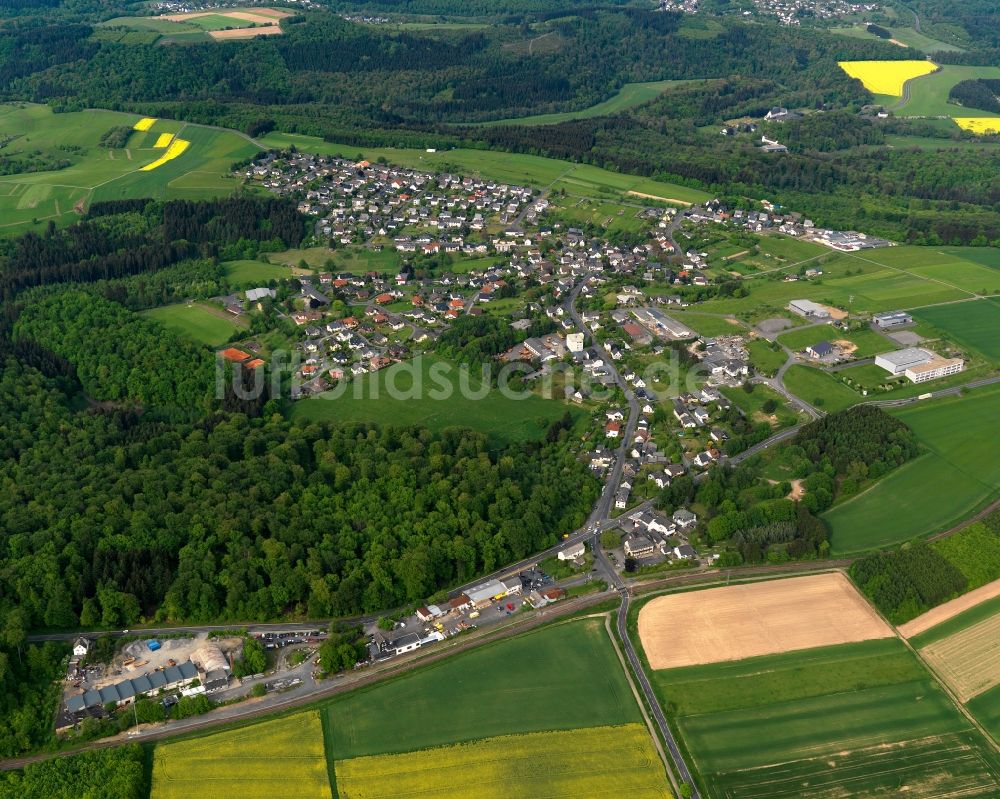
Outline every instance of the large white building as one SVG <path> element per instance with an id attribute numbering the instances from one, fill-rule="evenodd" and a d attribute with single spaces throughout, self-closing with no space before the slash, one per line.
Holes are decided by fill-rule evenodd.
<path id="1" fill-rule="evenodd" d="M 936 357 L 929 362 L 906 370 L 905 375 L 912 383 L 920 383 L 959 373 L 964 370 L 964 360 L 956 358 L 944 358 Z"/>
<path id="2" fill-rule="evenodd" d="M 904 374 L 907 369 L 920 366 L 929 362 L 935 357 L 932 352 L 919 348 L 908 348 L 877 355 L 875 359 L 875 364 L 893 375 Z"/>
<path id="3" fill-rule="evenodd" d="M 801 299 L 797 300 L 792 300 L 789 304 L 788 308 L 806 318 L 815 319 L 829 319 L 831 315 L 829 310 L 826 307 L 807 299 Z"/>
<path id="4" fill-rule="evenodd" d="M 943 358 L 931 351 L 920 348 L 908 348 L 876 356 L 875 361 L 876 365 L 884 369 L 894 376 L 902 374 L 913 383 L 921 383 L 962 372 L 964 368 L 964 360 L 959 358 Z"/>

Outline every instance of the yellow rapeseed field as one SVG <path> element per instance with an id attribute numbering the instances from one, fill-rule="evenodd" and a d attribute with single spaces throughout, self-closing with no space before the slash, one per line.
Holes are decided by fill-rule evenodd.
<path id="1" fill-rule="evenodd" d="M 900 61 L 847 61 L 839 62 L 839 66 L 851 77 L 861 80 L 865 88 L 874 94 L 889 95 L 899 97 L 903 95 L 904 85 L 908 80 L 932 73 L 937 69 L 937 65 L 929 61 L 913 60 L 904 60 Z"/>
<path id="2" fill-rule="evenodd" d="M 163 133 L 158 136 L 153 148 L 163 149 L 168 147 L 174 138 L 174 134 L 170 133 Z"/>
<path id="3" fill-rule="evenodd" d="M 154 754 L 151 799 L 199 799 L 206 796 L 215 799 L 278 799 L 283 796 L 298 799 L 331 799 L 332 794 L 327 770 L 321 722 L 317 712 L 308 712 L 194 739 L 157 745 Z"/>
<path id="4" fill-rule="evenodd" d="M 992 133 L 1000 133 L 1000 118 L 982 118 L 958 117 L 953 120 L 963 129 L 978 135 L 982 135 Z"/>
<path id="5" fill-rule="evenodd" d="M 631 799 L 668 799 L 670 795 L 665 773 L 646 728 L 641 723 L 553 732 L 503 736 L 408 753 L 361 757 L 334 762 L 339 799 L 468 799 L 509 799 L 513 797 L 544 797 L 548 799 L 593 799 L 619 796 Z"/>
<path id="6" fill-rule="evenodd" d="M 148 131 L 157 120 L 154 118 L 141 118 L 132 128 L 137 131 Z"/>
<path id="7" fill-rule="evenodd" d="M 190 143 L 186 140 L 179 139 L 175 138 L 170 144 L 165 153 L 159 158 L 153 162 L 142 167 L 140 171 L 151 171 L 161 166 L 167 162 L 179 156 L 186 150 Z M 159 146 L 159 141 L 156 145 Z"/>

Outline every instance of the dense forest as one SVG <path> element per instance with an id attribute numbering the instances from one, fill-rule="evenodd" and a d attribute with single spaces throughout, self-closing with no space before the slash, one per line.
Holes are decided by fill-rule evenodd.
<path id="1" fill-rule="evenodd" d="M 925 611 L 965 591 L 967 582 L 962 572 L 925 542 L 917 541 L 897 552 L 882 552 L 867 556 L 853 563 L 850 570 L 851 576 L 865 594 L 894 623 L 902 623 L 916 617 Z"/>
<path id="2" fill-rule="evenodd" d="M 124 746 L 79 754 L 70 757 L 56 758 L 28 766 L 21 772 L 7 772 L 0 775 L 0 799 L 143 799 L 147 794 L 148 788 L 144 770 L 144 759 L 141 747 L 137 743 Z"/>
<path id="3" fill-rule="evenodd" d="M 949 97 L 950 101 L 971 109 L 976 109 L 993 113 L 1000 113 L 1000 80 L 977 79 L 961 81 L 950 90 Z"/>
<path id="4" fill-rule="evenodd" d="M 19 606 L 32 626 L 129 625 L 141 616 L 175 620 L 264 619 L 290 613 L 316 618 L 370 611 L 422 600 L 436 591 L 555 543 L 559 532 L 579 527 L 596 495 L 595 480 L 561 447 L 522 446 L 490 455 L 484 436 L 464 430 L 434 435 L 422 430 L 382 430 L 362 425 L 293 427 L 276 415 L 252 421 L 242 416 L 209 416 L 193 424 L 151 422 L 126 412 L 73 413 L 54 383 L 33 370 L 9 360 L 0 379 L 0 429 L 5 450 L 0 479 L 10 489 L 0 496 L 0 524 L 7 533 L 0 547 L 0 607 Z"/>

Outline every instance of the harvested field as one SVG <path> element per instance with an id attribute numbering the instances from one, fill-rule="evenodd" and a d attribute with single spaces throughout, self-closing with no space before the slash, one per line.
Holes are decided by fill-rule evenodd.
<path id="1" fill-rule="evenodd" d="M 962 703 L 1000 684 L 1000 612 L 987 619 L 942 640 L 929 644 L 919 652 L 955 692 Z"/>
<path id="2" fill-rule="evenodd" d="M 909 639 L 926 631 L 946 621 L 981 603 L 994 598 L 1000 596 L 1000 580 L 996 580 L 942 605 L 941 605 L 902 625 L 898 629 L 899 634 L 904 638 Z"/>
<path id="3" fill-rule="evenodd" d="M 615 727 L 601 727 L 506 736 L 402 754 L 372 756 L 336 761 L 335 768 L 338 793 L 342 799 L 372 799 L 418 797 L 440 799 L 457 799 L 473 795 L 481 799 L 506 799 L 511 796 L 553 799 L 586 799 L 609 796 L 626 796 L 632 799 L 666 799 L 670 796 L 663 768 L 645 727 L 639 723 Z"/>
<path id="4" fill-rule="evenodd" d="M 282 29 L 277 25 L 268 25 L 255 27 L 208 31 L 210 37 L 217 40 L 248 38 L 264 35 L 278 35 L 282 33 Z"/>
<path id="5" fill-rule="evenodd" d="M 641 609 L 638 619 L 638 632 L 651 668 L 662 669 L 727 661 L 838 644 L 890 637 L 893 633 L 841 572 L 837 572 L 660 596 L 652 600 Z"/>

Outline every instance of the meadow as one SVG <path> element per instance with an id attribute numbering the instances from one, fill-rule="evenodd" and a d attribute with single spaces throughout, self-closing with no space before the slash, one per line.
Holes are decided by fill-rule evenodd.
<path id="1" fill-rule="evenodd" d="M 474 123 L 473 127 L 508 124 L 527 125 L 550 125 L 569 121 L 616 114 L 653 100 L 673 87 L 702 81 L 682 80 L 666 80 L 653 82 L 627 83 L 611 98 L 586 108 L 575 111 L 558 112 Z"/>
<path id="2" fill-rule="evenodd" d="M 264 147 L 285 148 L 295 145 L 300 151 L 373 161 L 383 158 L 388 162 L 406 167 L 430 171 L 452 171 L 515 184 L 562 189 L 573 196 L 596 196 L 647 195 L 663 201 L 673 201 L 681 204 L 705 201 L 711 196 L 702 191 L 649 178 L 612 172 L 598 167 L 538 156 L 482 150 L 458 149 L 437 152 L 400 148 L 370 148 L 327 142 L 317 137 L 272 132 L 258 140 Z"/>
<path id="3" fill-rule="evenodd" d="M 222 266 L 227 279 L 232 286 L 250 287 L 265 284 L 272 280 L 278 280 L 291 277 L 294 273 L 286 266 L 252 260 L 241 259 L 234 261 L 224 262 Z"/>
<path id="4" fill-rule="evenodd" d="M 906 786 L 906 795 L 920 799 L 956 795 L 987 799 L 1000 788 L 996 757 L 920 663 L 898 638 L 890 638 L 714 664 L 651 672 L 655 688 L 664 701 L 710 799 L 825 799 L 842 796 L 890 796 Z"/>
<path id="5" fill-rule="evenodd" d="M 750 292 L 750 297 L 739 299 L 727 298 L 713 299 L 699 305 L 699 310 L 736 314 L 753 318 L 778 313 L 793 299 L 805 298 L 857 312 L 875 312 L 911 308 L 964 299 L 971 299 L 981 290 L 999 288 L 997 270 L 976 261 L 961 248 L 958 252 L 915 246 L 901 246 L 856 253 L 829 253 L 815 260 L 814 265 L 823 270 L 822 277 L 785 283 L 777 272 L 766 275 L 749 274 L 743 284 Z"/>
<path id="6" fill-rule="evenodd" d="M 745 333 L 745 326 L 737 319 L 733 317 L 699 313 L 695 311 L 676 311 L 671 309 L 670 313 L 671 317 L 687 325 L 701 336 L 714 337 L 732 335 L 737 335 Z"/>
<path id="7" fill-rule="evenodd" d="M 1000 494 L 1000 462 L 994 456 L 1000 418 L 1000 388 L 989 387 L 970 392 L 964 396 L 952 397 L 891 409 L 892 413 L 912 428 L 926 452 L 893 471 L 869 489 L 824 513 L 823 517 L 831 528 L 831 547 L 836 554 L 854 553 L 895 544 L 944 529 Z M 898 497 L 907 497 L 906 503 L 899 503 Z"/>
<path id="8" fill-rule="evenodd" d="M 997 686 L 973 699 L 966 705 L 967 710 L 984 726 L 996 743 L 1000 746 L 1000 686 Z"/>
<path id="9" fill-rule="evenodd" d="M 814 367 L 797 364 L 790 367 L 784 374 L 783 381 L 787 390 L 797 397 L 819 409 L 831 413 L 843 410 L 861 401 L 862 397 L 839 380 L 835 375 Z"/>
<path id="10" fill-rule="evenodd" d="M 496 443 L 536 440 L 543 436 L 551 423 L 562 418 L 567 411 L 576 418 L 584 412 L 560 399 L 546 399 L 535 394 L 528 394 L 522 399 L 509 398 L 492 388 L 480 399 L 464 396 L 460 389 L 462 382 L 457 365 L 432 356 L 424 355 L 414 371 L 414 362 L 399 363 L 378 372 L 363 375 L 332 390 L 294 403 L 289 410 L 289 417 L 296 420 L 364 421 L 397 426 L 418 425 L 437 431 L 458 426 L 473 428 L 486 434 Z M 469 374 L 468 384 L 474 390 L 482 387 L 474 371 Z M 401 394 L 398 398 L 389 395 L 389 386 Z"/>
<path id="11" fill-rule="evenodd" d="M 70 163 L 63 169 L 0 176 L 0 232 L 16 232 L 51 219 L 62 225 L 77 219 L 92 201 L 137 197 L 203 199 L 231 193 L 240 182 L 230 174 L 231 164 L 253 154 L 258 150 L 239 134 L 166 120 L 156 120 L 148 131 L 134 131 L 126 148 L 111 150 L 99 146 L 100 137 L 113 127 L 132 126 L 140 119 L 138 115 L 106 111 L 89 111 L 54 114 L 47 106 L 23 105 L 0 105 L 0 136 L 14 137 L 4 150 L 11 157 L 37 152 Z M 141 171 L 165 154 L 154 146 L 162 133 L 179 133 L 190 143 L 184 152 L 152 170 Z"/>
<path id="12" fill-rule="evenodd" d="M 879 333 L 867 328 L 851 331 L 845 331 L 829 326 L 800 329 L 782 334 L 778 337 L 778 341 L 794 351 L 802 351 L 807 347 L 822 341 L 848 341 L 856 347 L 853 354 L 855 358 L 866 358 L 876 354 L 898 349 L 899 345 Z"/>
<path id="13" fill-rule="evenodd" d="M 603 618 L 587 618 L 551 627 L 487 645 L 436 663 L 412 673 L 332 700 L 322 708 L 327 750 L 331 761 L 419 750 L 505 735 L 640 723 L 640 713 L 606 631 Z"/>
<path id="14" fill-rule="evenodd" d="M 927 322 L 943 332 L 959 344 L 976 351 L 992 361 L 1000 361 L 1000 298 L 985 298 L 974 301 L 919 309 L 914 312 L 916 318 Z"/>
<path id="15" fill-rule="evenodd" d="M 910 27 L 900 27 L 892 26 L 888 28 L 893 39 L 904 45 L 920 50 L 925 53 L 946 52 L 961 52 L 964 48 L 932 38 Z M 852 27 L 834 28 L 831 32 L 850 37 L 875 41 L 881 39 L 868 31 L 866 25 L 857 25 Z"/>
<path id="16" fill-rule="evenodd" d="M 143 312 L 144 316 L 158 321 L 168 329 L 194 341 L 213 348 L 226 342 L 240 328 L 234 320 L 226 317 L 224 311 L 197 303 L 186 304 L 180 303 L 159 307 Z"/>
<path id="17" fill-rule="evenodd" d="M 300 799 L 330 799 L 332 795 L 323 745 L 322 726 L 318 715 L 314 710 L 200 737 L 157 745 L 154 751 L 151 799 L 184 799 L 205 794 L 208 785 L 213 796 L 238 796 L 242 799 L 270 799 L 276 796 L 294 796 Z"/>
<path id="18" fill-rule="evenodd" d="M 382 755 L 337 761 L 335 765 L 338 793 L 346 799 L 412 799 L 430 797 L 437 799 L 462 799 L 474 794 L 479 799 L 504 799 L 529 796 L 550 799 L 600 799 L 606 796 L 626 796 L 632 799 L 668 799 L 671 795 L 647 730 L 641 723 L 574 730 L 511 735 L 402 754 Z"/>
<path id="19" fill-rule="evenodd" d="M 773 349 L 765 339 L 756 339 L 749 342 L 747 346 L 750 361 L 756 370 L 770 376 L 774 376 L 787 359 L 786 353 L 780 349 Z"/>
<path id="20" fill-rule="evenodd" d="M 967 66 L 947 64 L 941 66 L 938 72 L 913 81 L 910 85 L 910 95 L 908 100 L 897 107 L 895 111 L 898 116 L 941 116 L 952 117 L 959 116 L 996 117 L 1000 115 L 984 111 L 976 111 L 972 114 L 960 106 L 947 102 L 951 88 L 961 81 L 981 78 L 994 79 L 1000 78 L 1000 67 L 978 66 Z"/>
<path id="21" fill-rule="evenodd" d="M 791 409 L 783 396 L 768 386 L 760 384 L 754 384 L 754 391 L 749 395 L 741 388 L 724 387 L 721 389 L 725 396 L 755 422 L 766 421 L 776 428 L 781 428 L 794 425 L 799 419 L 797 412 Z M 763 404 L 769 400 L 773 400 L 777 406 L 773 414 L 764 413 Z"/>

